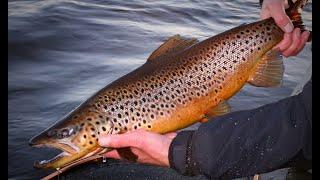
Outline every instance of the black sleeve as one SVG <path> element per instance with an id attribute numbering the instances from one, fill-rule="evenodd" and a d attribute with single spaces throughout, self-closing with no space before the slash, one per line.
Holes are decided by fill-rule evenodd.
<path id="1" fill-rule="evenodd" d="M 262 7 L 263 0 L 259 0 L 260 7 L 261 5 Z"/>
<path id="2" fill-rule="evenodd" d="M 219 178 L 226 179 L 251 176 L 257 173 L 263 173 L 277 169 L 295 158 L 297 154 L 302 154 L 304 159 L 311 160 L 312 158 L 312 78 L 304 87 L 303 91 L 298 95 L 289 97 L 274 103 L 262 106 L 256 109 L 240 111 L 228 114 L 202 124 L 196 131 L 181 131 L 172 142 L 169 149 L 169 158 L 170 166 L 181 174 L 188 175 L 195 175 L 202 174 L 212 178 Z"/>

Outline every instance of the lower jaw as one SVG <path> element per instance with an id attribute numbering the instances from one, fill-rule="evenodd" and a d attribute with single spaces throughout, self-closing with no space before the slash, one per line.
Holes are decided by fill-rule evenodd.
<path id="1" fill-rule="evenodd" d="M 54 164 L 60 164 L 58 163 L 62 158 L 69 157 L 70 157 L 70 154 L 66 152 L 63 152 L 59 154 L 53 158 L 49 160 L 36 161 L 34 164 L 34 167 L 38 169 L 57 168 L 59 167 Z"/>
<path id="2" fill-rule="evenodd" d="M 107 150 L 108 149 L 99 148 L 95 149 L 91 149 L 91 152 L 90 150 L 84 151 L 78 153 L 72 154 L 65 152 L 63 152 L 59 154 L 53 158 L 49 160 L 38 161 L 34 163 L 34 167 L 38 169 L 53 169 L 62 168 L 72 164 L 77 163 L 82 159 L 84 159 L 91 156 L 105 152 L 105 150 Z"/>

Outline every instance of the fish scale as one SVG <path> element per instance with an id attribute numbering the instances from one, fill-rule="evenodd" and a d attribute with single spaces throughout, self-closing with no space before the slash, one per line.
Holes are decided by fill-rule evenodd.
<path id="1" fill-rule="evenodd" d="M 38 162 L 35 166 L 41 168 L 52 168 L 63 167 L 75 161 L 110 149 L 103 149 L 98 144 L 99 134 L 119 134 L 138 129 L 145 129 L 152 132 L 165 133 L 178 130 L 200 121 L 229 112 L 229 108 L 226 101 L 241 89 L 247 82 L 256 86 L 268 87 L 277 86 L 281 83 L 283 72 L 283 65 L 277 50 L 271 49 L 280 42 L 284 34 L 274 22 L 272 18 L 267 19 L 234 28 L 200 42 L 194 39 L 187 39 L 176 35 L 170 38 L 151 54 L 146 63 L 130 73 L 113 82 L 102 89 L 61 120 L 30 141 L 32 145 L 45 145 L 61 149 L 70 155 L 60 156 L 51 160 Z M 303 27 L 303 24 L 294 24 L 299 27 Z M 304 1 L 298 0 L 298 4 Z"/>

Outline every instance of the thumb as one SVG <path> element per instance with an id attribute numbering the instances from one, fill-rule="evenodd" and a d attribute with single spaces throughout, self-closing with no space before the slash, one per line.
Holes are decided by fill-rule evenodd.
<path id="1" fill-rule="evenodd" d="M 141 143 L 139 139 L 142 139 L 137 137 L 137 133 L 124 133 L 126 134 L 108 135 L 101 135 L 99 136 L 99 140 L 98 142 L 100 146 L 107 147 L 117 148 L 128 147 L 137 147 Z"/>
<path id="2" fill-rule="evenodd" d="M 271 6 L 269 6 L 270 15 L 272 16 L 276 23 L 283 31 L 287 33 L 291 33 L 293 31 L 294 27 L 290 19 L 286 14 L 285 12 L 285 8 L 283 4 L 279 1 L 280 2 L 276 2 Z"/>

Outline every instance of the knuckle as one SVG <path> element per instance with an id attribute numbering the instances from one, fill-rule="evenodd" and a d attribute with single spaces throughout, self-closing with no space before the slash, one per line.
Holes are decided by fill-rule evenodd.
<path id="1" fill-rule="evenodd" d="M 275 21 L 276 21 L 278 25 L 282 26 L 286 25 L 289 21 L 287 17 L 284 15 L 282 16 L 277 16 L 275 17 Z"/>
<path id="2" fill-rule="evenodd" d="M 283 56 L 287 58 L 289 57 L 288 51 L 287 53 L 286 51 L 282 53 Z"/>
<path id="3" fill-rule="evenodd" d="M 121 142 L 119 137 L 114 137 L 110 138 L 110 140 L 108 144 L 110 145 L 108 146 L 115 147 L 119 146 L 120 142 Z"/>
<path id="4" fill-rule="evenodd" d="M 143 142 L 145 142 L 140 138 L 142 137 L 136 137 L 138 136 L 134 137 L 134 141 L 133 144 L 134 142 L 133 146 L 139 147 L 143 147 L 144 146 Z"/>

